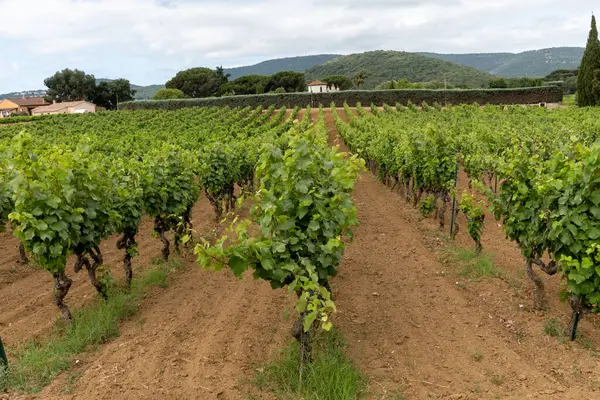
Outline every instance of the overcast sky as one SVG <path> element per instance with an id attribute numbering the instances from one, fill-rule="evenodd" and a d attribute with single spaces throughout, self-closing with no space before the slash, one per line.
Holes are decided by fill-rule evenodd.
<path id="1" fill-rule="evenodd" d="M 561 46 L 584 46 L 594 5 L 600 10 L 598 1 L 582 0 L 397 0 L 0 0 L 0 93 L 43 88 L 43 79 L 64 68 L 79 68 L 100 78 L 126 78 L 136 84 L 163 83 L 181 69 L 197 66 L 228 67 L 252 64 L 269 58 L 326 53 L 350 53 L 377 49 L 450 53 L 518 51 Z"/>

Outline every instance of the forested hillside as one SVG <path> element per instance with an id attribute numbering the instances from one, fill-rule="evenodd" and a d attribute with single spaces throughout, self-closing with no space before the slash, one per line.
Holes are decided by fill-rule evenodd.
<path id="1" fill-rule="evenodd" d="M 322 64 L 340 56 L 335 54 L 323 54 L 319 55 L 315 55 L 294 57 L 267 60 L 254 65 L 231 68 L 225 68 L 225 73 L 230 74 L 232 79 L 248 75 L 272 75 L 278 72 L 285 71 L 302 72 L 316 65 Z"/>
<path id="2" fill-rule="evenodd" d="M 471 67 L 463 66 L 414 53 L 391 51 L 383 51 L 379 50 L 339 57 L 324 64 L 310 68 L 306 72 L 306 79 L 321 79 L 330 75 L 344 75 L 351 78 L 360 71 L 366 71 L 366 77 L 363 88 L 370 89 L 383 82 L 405 78 L 412 82 L 427 82 L 437 80 L 441 81 L 445 80 L 454 85 L 465 85 L 469 87 L 485 87 L 490 79 L 494 77 L 490 74 Z"/>

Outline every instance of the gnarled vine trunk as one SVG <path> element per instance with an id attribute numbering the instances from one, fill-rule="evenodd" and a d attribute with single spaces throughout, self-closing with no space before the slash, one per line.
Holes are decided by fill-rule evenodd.
<path id="1" fill-rule="evenodd" d="M 91 263 L 87 256 L 87 255 L 83 253 L 77 254 L 77 258 L 76 263 L 74 268 L 76 273 L 80 272 L 83 267 L 85 267 L 88 273 L 88 276 L 91 284 L 95 287 L 97 291 L 105 300 L 108 299 L 107 288 L 103 283 L 98 280 L 97 275 L 97 270 L 100 265 L 102 265 L 103 259 L 99 248 L 100 247 L 96 246 L 88 252 L 92 259 Z"/>
<path id="2" fill-rule="evenodd" d="M 117 248 L 120 250 L 125 250 L 125 254 L 123 260 L 123 267 L 125 274 L 125 282 L 127 289 L 130 289 L 133 275 L 131 260 L 132 260 L 132 256 L 131 251 L 137 244 L 135 240 L 135 235 L 128 233 L 124 233 L 122 238 L 117 242 Z"/>
<path id="3" fill-rule="evenodd" d="M 216 196 L 211 195 L 208 191 L 205 190 L 205 193 L 209 201 L 213 207 L 215 211 L 215 219 L 218 223 L 220 221 L 223 213 L 223 208 L 222 199 Z"/>
<path id="4" fill-rule="evenodd" d="M 168 224 L 161 216 L 156 216 L 154 223 L 154 229 L 158 234 L 160 238 L 163 243 L 162 255 L 164 261 L 168 261 L 170 253 L 170 243 L 165 234 L 169 230 Z"/>
<path id="5" fill-rule="evenodd" d="M 534 291 L 533 296 L 534 304 L 534 308 L 540 310 L 544 309 L 545 303 L 545 286 L 543 281 L 540 276 L 535 273 L 532 266 L 533 263 L 531 259 L 526 260 L 526 272 L 528 277 L 534 284 Z"/>
<path id="6" fill-rule="evenodd" d="M 64 302 L 64 298 L 65 298 L 72 284 L 72 280 L 66 275 L 64 271 L 60 271 L 53 274 L 53 279 L 54 291 L 53 295 L 56 306 L 57 305 L 64 317 L 68 322 L 72 322 L 73 320 L 72 316 L 68 307 Z"/>
<path id="7" fill-rule="evenodd" d="M 23 243 L 20 243 L 19 246 L 19 252 L 20 258 L 19 262 L 24 265 L 29 264 L 29 259 L 27 256 L 27 254 Z"/>
<path id="8" fill-rule="evenodd" d="M 292 336 L 298 341 L 300 348 L 300 372 L 302 372 L 303 366 L 311 361 L 312 357 L 311 355 L 312 351 L 311 337 L 310 332 L 305 332 L 303 326 L 303 322 L 306 314 L 307 313 L 303 312 L 296 321 L 293 326 L 291 332 Z"/>

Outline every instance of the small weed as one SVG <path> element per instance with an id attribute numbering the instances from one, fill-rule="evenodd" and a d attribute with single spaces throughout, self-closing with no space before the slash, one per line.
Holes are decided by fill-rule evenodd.
<path id="1" fill-rule="evenodd" d="M 523 328 L 518 328 L 516 332 L 515 333 L 515 338 L 518 344 L 521 344 L 526 335 L 525 334 L 525 330 L 524 332 Z"/>
<path id="2" fill-rule="evenodd" d="M 478 382 L 473 390 L 474 393 L 480 393 L 481 391 L 481 389 L 479 384 Z"/>
<path id="3" fill-rule="evenodd" d="M 576 360 L 573 363 L 572 370 L 573 368 L 573 375 L 578 378 L 579 378 L 582 376 L 582 372 L 581 367 Z"/>
<path id="4" fill-rule="evenodd" d="M 593 341 L 589 338 L 585 336 L 582 333 L 578 335 L 577 341 L 584 349 L 588 350 L 592 350 L 594 349 L 594 345 Z"/>
<path id="5" fill-rule="evenodd" d="M 406 400 L 406 398 L 404 394 L 404 388 L 398 388 L 390 392 L 387 392 L 387 391 L 383 394 L 377 396 L 377 400 Z"/>
<path id="6" fill-rule="evenodd" d="M 299 345 L 293 340 L 271 363 L 259 368 L 253 382 L 259 389 L 272 391 L 278 398 L 291 399 L 308 399 L 331 400 L 360 398 L 365 393 L 367 385 L 366 377 L 353 365 L 346 352 L 346 346 L 341 335 L 336 330 L 315 337 L 313 344 L 313 361 L 305 366 L 301 376 L 298 368 L 300 356 Z"/>
<path id="7" fill-rule="evenodd" d="M 77 381 L 83 376 L 83 372 L 68 372 L 67 374 L 65 386 L 61 390 L 66 394 L 71 394 L 73 391 Z"/>
<path id="8" fill-rule="evenodd" d="M 490 378 L 490 382 L 494 384 L 495 385 L 499 386 L 503 384 L 502 376 L 497 374 L 495 374 Z"/>
<path id="9" fill-rule="evenodd" d="M 544 333 L 552 337 L 556 337 L 560 343 L 564 343 L 564 333 L 565 329 L 561 324 L 556 318 L 552 318 L 547 320 L 544 327 Z"/>
<path id="10" fill-rule="evenodd" d="M 416 362 L 413 360 L 405 360 L 405 362 L 404 363 L 406 368 L 410 371 L 414 371 L 416 368 Z"/>
<path id="11" fill-rule="evenodd" d="M 472 359 L 477 362 L 480 362 L 483 358 L 483 354 L 480 353 L 480 352 L 476 352 L 472 354 Z"/>
<path id="12" fill-rule="evenodd" d="M 563 101 L 561 102 L 565 105 L 574 106 L 576 105 L 576 95 L 572 94 L 574 95 L 567 95 L 563 96 Z"/>
<path id="13" fill-rule="evenodd" d="M 448 261 L 459 265 L 462 269 L 459 273 L 459 275 L 475 280 L 487 277 L 497 277 L 501 275 L 500 271 L 498 269 L 494 264 L 491 257 L 487 254 L 482 254 L 477 257 L 472 249 L 456 248 L 450 248 L 448 256 Z"/>
<path id="14" fill-rule="evenodd" d="M 600 381 L 591 381 L 590 384 L 590 389 L 594 391 L 600 391 Z"/>

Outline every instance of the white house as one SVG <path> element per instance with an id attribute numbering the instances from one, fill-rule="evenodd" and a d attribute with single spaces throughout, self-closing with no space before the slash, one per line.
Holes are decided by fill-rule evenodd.
<path id="1" fill-rule="evenodd" d="M 336 92 L 340 90 L 337 87 L 333 86 L 328 87 L 327 83 L 320 81 L 313 81 L 308 84 L 308 91 L 312 93 L 319 93 Z"/>
<path id="2" fill-rule="evenodd" d="M 70 102 L 56 103 L 46 106 L 36 108 L 32 110 L 32 115 L 62 114 L 83 113 L 91 113 L 96 112 L 96 105 L 85 101 L 76 101 Z"/>

